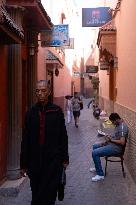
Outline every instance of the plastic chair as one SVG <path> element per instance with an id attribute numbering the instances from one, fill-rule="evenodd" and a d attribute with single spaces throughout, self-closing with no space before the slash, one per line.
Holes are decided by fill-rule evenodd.
<path id="1" fill-rule="evenodd" d="M 108 162 L 120 162 L 121 164 L 123 176 L 125 179 L 126 175 L 124 168 L 124 162 L 123 164 L 124 160 L 124 155 L 127 141 L 126 140 L 121 153 L 116 155 L 110 156 L 106 156 L 105 158 L 106 162 L 105 167 L 105 177 L 107 173 L 107 166 Z"/>

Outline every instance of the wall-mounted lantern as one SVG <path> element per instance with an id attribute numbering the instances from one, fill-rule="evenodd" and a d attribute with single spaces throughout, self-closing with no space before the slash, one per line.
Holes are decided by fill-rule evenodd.
<path id="1" fill-rule="evenodd" d="M 32 43 L 29 47 L 29 54 L 30 56 L 34 56 L 35 52 L 35 47 Z"/>
<path id="2" fill-rule="evenodd" d="M 58 76 L 59 75 L 59 71 L 57 67 L 55 70 L 55 76 Z"/>

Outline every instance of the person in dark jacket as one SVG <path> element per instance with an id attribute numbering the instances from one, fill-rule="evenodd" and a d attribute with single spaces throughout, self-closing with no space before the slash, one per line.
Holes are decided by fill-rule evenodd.
<path id="1" fill-rule="evenodd" d="M 32 192 L 32 198 L 31 205 L 54 205 L 56 200 L 57 193 L 61 178 L 63 167 L 66 168 L 69 163 L 68 148 L 68 138 L 66 129 L 65 124 L 64 115 L 60 107 L 56 105 L 49 102 L 48 98 L 50 94 L 50 89 L 47 81 L 43 80 L 37 82 L 36 89 L 37 103 L 35 104 L 27 111 L 24 124 L 22 140 L 21 146 L 20 163 L 21 173 L 24 175 L 25 171 L 30 179 L 30 184 Z"/>
<path id="2" fill-rule="evenodd" d="M 96 119 L 100 119 L 99 118 L 101 112 L 101 109 L 99 107 L 97 103 L 95 104 L 97 105 L 94 105 L 93 115 Z"/>

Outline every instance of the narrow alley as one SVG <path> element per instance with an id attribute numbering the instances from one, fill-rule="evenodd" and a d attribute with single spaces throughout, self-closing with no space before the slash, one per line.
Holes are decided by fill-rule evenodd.
<path id="1" fill-rule="evenodd" d="M 135 90 L 136 84 L 136 29 L 135 25 L 136 13 L 136 0 L 58 0 L 0 0 L 0 124 L 0 205 L 27 205 L 34 204 L 39 205 L 51 203 L 57 205 L 136 205 L 136 94 Z M 111 136 L 107 136 L 109 142 L 114 144 L 116 148 L 115 153 L 120 155 L 125 163 L 126 178 L 122 177 L 121 163 L 108 163 L 106 179 L 101 168 L 93 180 L 104 179 L 104 181 L 92 182 L 95 173 L 90 173 L 90 167 L 94 167 L 92 158 L 92 148 L 94 143 L 105 139 L 97 136 L 100 125 L 105 126 L 100 121 L 94 118 L 92 108 L 87 107 L 89 100 L 94 103 L 94 109 L 98 118 L 102 110 L 103 116 L 109 118 L 109 123 L 113 129 L 115 124 L 118 129 L 113 140 Z M 65 167 L 67 176 L 64 200 L 55 202 L 55 198 L 62 172 Z M 94 150 L 93 159 L 99 164 L 98 150 Z M 66 133 L 63 111 L 68 123 L 74 115 L 73 123 L 66 124 L 67 132 Z M 120 116 L 117 118 L 110 118 L 111 114 Z M 105 161 L 103 157 L 102 165 L 105 169 Z M 81 109 L 80 122 L 78 126 L 78 118 L 80 114 Z M 82 111 L 82 98 L 84 103 L 84 108 Z M 28 172 L 29 178 L 23 175 Z M 104 152 L 99 154 L 106 156 Z M 99 168 L 96 164 L 97 173 Z M 31 178 L 31 189 L 29 182 Z M 111 154 L 107 151 L 107 156 Z M 122 124 L 126 125 L 124 129 Z"/>
<path id="2" fill-rule="evenodd" d="M 125 168 L 126 174 L 126 178 L 123 178 L 121 170 L 120 163 L 113 163 L 108 165 L 108 173 L 104 181 L 96 182 L 92 182 L 90 178 L 94 175 L 88 171 L 90 167 L 94 165 L 91 156 L 91 152 L 92 144 L 99 140 L 97 136 L 97 130 L 99 127 L 99 121 L 93 118 L 92 109 L 88 109 L 86 105 L 87 105 L 88 100 L 84 100 L 84 108 L 81 112 L 80 123 L 79 128 L 75 127 L 73 121 L 71 124 L 67 125 L 67 129 L 69 137 L 69 146 L 70 164 L 66 171 L 67 177 L 67 182 L 65 190 L 65 198 L 63 202 L 56 201 L 56 205 L 136 205 L 136 186 L 131 178 L 130 174 L 128 172 L 126 166 Z M 31 193 L 29 185 L 29 181 L 27 180 L 21 190 L 17 197 L 0 197 L 0 205 L 30 205 L 31 197 Z M 104 159 L 103 161 L 103 167 L 104 165 Z"/>

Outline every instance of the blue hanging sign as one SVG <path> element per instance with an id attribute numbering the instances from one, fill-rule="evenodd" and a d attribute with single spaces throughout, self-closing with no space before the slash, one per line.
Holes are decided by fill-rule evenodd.
<path id="1" fill-rule="evenodd" d="M 56 47 L 69 46 L 69 29 L 68 25 L 62 24 L 58 25 L 54 25 L 53 29 L 51 30 L 42 30 L 41 33 L 41 46 L 44 47 Z"/>
<path id="2" fill-rule="evenodd" d="M 109 13 L 110 7 L 99 7 L 97 8 L 82 8 L 82 27 L 100 27 L 105 24 L 112 19 L 112 16 L 110 12 Z"/>

